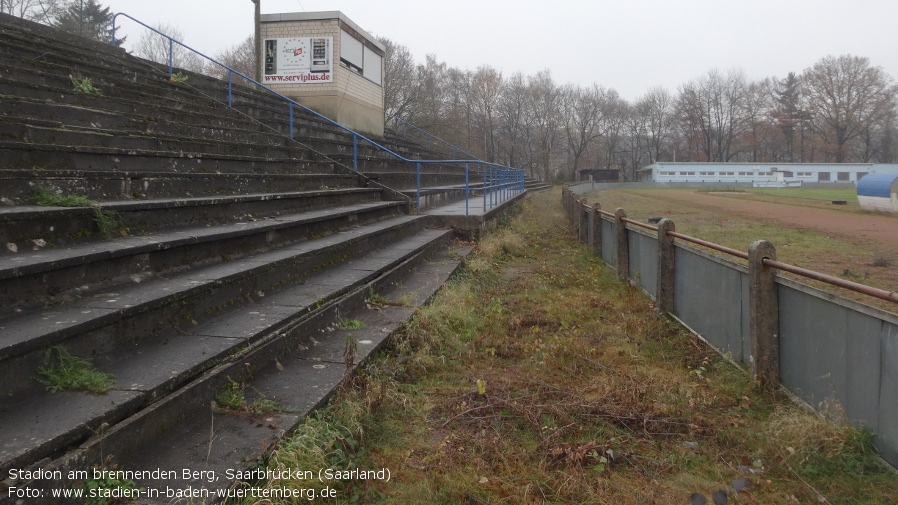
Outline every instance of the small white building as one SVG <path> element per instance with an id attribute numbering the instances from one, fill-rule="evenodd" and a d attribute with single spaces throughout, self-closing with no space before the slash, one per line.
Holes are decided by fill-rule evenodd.
<path id="1" fill-rule="evenodd" d="M 864 176 L 870 173 L 898 173 L 898 164 L 885 164 L 863 163 L 849 164 L 819 163 L 701 163 L 679 162 L 658 162 L 639 170 L 639 182 L 682 183 L 728 183 L 744 185 L 750 184 L 756 187 L 777 187 L 800 186 L 807 183 L 822 184 L 855 184 Z"/>
<path id="2" fill-rule="evenodd" d="M 261 15 L 261 39 L 263 59 L 260 63 L 263 84 L 335 121 L 360 132 L 380 136 L 384 134 L 384 113 L 383 80 L 385 46 L 339 11 L 267 14 Z"/>

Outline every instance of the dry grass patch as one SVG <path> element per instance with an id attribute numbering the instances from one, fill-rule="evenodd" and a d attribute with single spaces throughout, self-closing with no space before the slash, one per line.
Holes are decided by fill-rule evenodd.
<path id="1" fill-rule="evenodd" d="M 390 468 L 391 481 L 339 482 L 341 499 L 370 503 L 532 504 L 551 503 L 647 504 L 688 503 L 691 494 L 727 491 L 733 504 L 817 503 L 821 496 L 829 503 L 888 503 L 898 495 L 898 479 L 877 459 L 865 434 L 797 409 L 786 398 L 754 389 L 745 374 L 677 325 L 653 312 L 648 297 L 620 281 L 576 240 L 575 234 L 562 215 L 556 191 L 530 197 L 503 231 L 486 236 L 465 270 L 407 325 L 380 357 L 369 362 L 334 402 L 309 425 L 313 431 L 327 433 L 320 443 L 335 450 L 337 464 Z M 816 432 L 813 438 L 799 428 L 804 424 Z"/>

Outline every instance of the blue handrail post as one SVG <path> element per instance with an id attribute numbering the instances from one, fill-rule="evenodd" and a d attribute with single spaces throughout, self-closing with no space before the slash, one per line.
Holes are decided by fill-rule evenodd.
<path id="1" fill-rule="evenodd" d="M 509 195 L 508 189 L 509 190 L 508 184 L 509 182 L 509 174 L 507 169 L 503 169 L 503 192 L 504 194 L 503 201 L 507 199 L 508 199 Z"/>
<path id="2" fill-rule="evenodd" d="M 490 185 L 490 208 L 494 207 L 494 202 L 495 194 L 494 196 L 495 184 L 495 170 L 494 166 L 490 165 L 489 167 L 490 171 L 490 179 L 489 177 Z"/>
<path id="3" fill-rule="evenodd" d="M 469 215 L 469 166 L 467 162 L 465 165 L 465 204 L 466 210 L 465 215 Z"/>
<path id="4" fill-rule="evenodd" d="M 289 104 L 289 127 L 290 139 L 293 140 L 294 138 L 294 109 L 292 100 Z"/>
<path id="5" fill-rule="evenodd" d="M 353 167 L 356 172 L 358 172 L 358 135 L 353 134 Z"/>
<path id="6" fill-rule="evenodd" d="M 173 40 L 171 37 L 167 37 L 169 38 L 169 56 L 168 60 L 169 74 L 170 76 L 173 75 Z"/>
<path id="7" fill-rule="evenodd" d="M 478 164 L 478 167 L 482 170 L 483 174 L 483 184 L 482 188 L 483 192 L 483 210 L 485 215 L 487 204 L 487 177 L 486 168 L 482 164 Z"/>
<path id="8" fill-rule="evenodd" d="M 416 195 L 416 211 L 420 214 L 420 207 L 421 177 L 421 163 L 417 161 L 416 166 L 416 188 L 417 186 Z"/>
<path id="9" fill-rule="evenodd" d="M 229 67 L 228 72 L 228 104 L 229 108 L 233 106 L 232 103 L 233 103 L 232 96 L 232 78 L 233 72 Z"/>
<path id="10" fill-rule="evenodd" d="M 499 179 L 499 183 L 498 187 L 499 191 L 497 197 L 497 205 L 502 203 L 505 199 L 504 187 L 505 185 L 505 172 L 503 168 L 497 168 L 498 177 Z"/>

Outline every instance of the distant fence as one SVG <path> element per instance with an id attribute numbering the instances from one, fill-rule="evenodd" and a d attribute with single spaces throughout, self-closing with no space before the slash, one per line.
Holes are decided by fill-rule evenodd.
<path id="1" fill-rule="evenodd" d="M 898 468 L 898 316 L 775 274 L 782 270 L 898 303 L 898 294 L 836 278 L 776 261 L 776 249 L 767 241 L 757 241 L 746 251 L 736 250 L 677 233 L 673 221 L 663 218 L 656 226 L 629 219 L 623 209 L 606 213 L 599 204 L 590 207 L 566 186 L 562 193 L 562 202 L 572 222 L 579 228 L 579 238 L 616 270 L 620 278 L 632 282 L 654 297 L 656 309 L 673 316 L 717 349 L 750 368 L 752 379 L 769 386 L 783 385 L 814 408 L 822 409 L 827 403 L 836 403 L 853 423 L 867 426 L 874 434 L 874 443 L 886 461 Z M 747 267 L 698 249 L 689 244 L 704 246 L 748 261 Z"/>

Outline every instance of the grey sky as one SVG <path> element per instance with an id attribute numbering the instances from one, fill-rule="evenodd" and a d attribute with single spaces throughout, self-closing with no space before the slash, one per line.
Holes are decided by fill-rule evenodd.
<path id="1" fill-rule="evenodd" d="M 799 73 L 827 55 L 849 54 L 867 57 L 894 78 L 898 76 L 898 31 L 893 27 L 898 20 L 898 2 L 891 0 L 600 0 L 585 1 L 477 0 L 404 1 L 398 0 L 261 0 L 263 13 L 339 10 L 367 31 L 407 46 L 419 63 L 430 53 L 453 67 L 473 70 L 488 63 L 508 76 L 518 71 L 529 76 L 548 67 L 557 83 L 596 84 L 617 90 L 624 99 L 634 100 L 656 85 L 675 91 L 680 84 L 699 77 L 711 69 L 741 68 L 749 78 L 784 77 L 790 70 Z M 100 0 L 116 12 L 124 12 L 152 25 L 163 23 L 178 26 L 185 35 L 185 43 L 210 55 L 236 44 L 252 33 L 253 5 L 250 0 Z M 121 30 L 133 43 L 142 36 L 138 26 L 125 20 Z"/>

